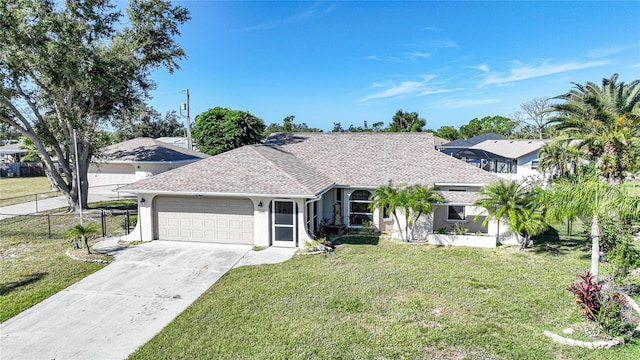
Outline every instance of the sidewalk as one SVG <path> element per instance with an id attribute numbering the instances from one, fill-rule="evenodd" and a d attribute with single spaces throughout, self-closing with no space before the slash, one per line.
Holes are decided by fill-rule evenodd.
<path id="1" fill-rule="evenodd" d="M 19 204 L 2 207 L 0 207 L 0 220 L 6 219 L 21 215 L 33 214 L 39 212 L 61 208 L 66 208 L 68 205 L 66 198 L 63 196 L 59 196 L 40 200 L 36 201 L 27 202 Z M 112 189 L 102 187 L 98 189 L 89 188 L 88 203 L 103 201 L 132 198 L 136 197 L 130 194 L 113 192 Z"/>

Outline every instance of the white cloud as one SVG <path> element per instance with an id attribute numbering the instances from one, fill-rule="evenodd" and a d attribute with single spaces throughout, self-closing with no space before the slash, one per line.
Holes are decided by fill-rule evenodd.
<path id="1" fill-rule="evenodd" d="M 542 64 L 534 66 L 515 61 L 506 74 L 502 73 L 487 73 L 482 81 L 481 86 L 488 85 L 501 85 L 529 79 L 578 70 L 601 66 L 608 64 L 610 61 L 593 61 L 580 63 L 574 62 L 555 64 L 545 61 Z"/>
<path id="2" fill-rule="evenodd" d="M 633 44 L 635 45 L 619 46 L 614 46 L 604 47 L 593 49 L 587 54 L 588 57 L 593 58 L 601 58 L 616 54 L 621 52 L 635 48 L 639 46 L 639 44 Z"/>
<path id="3" fill-rule="evenodd" d="M 427 58 L 425 59 L 431 58 L 432 54 L 431 52 L 419 52 L 415 51 L 417 52 L 413 52 L 405 53 L 404 55 L 409 57 L 410 58 Z"/>
<path id="4" fill-rule="evenodd" d="M 301 22 L 305 21 L 309 19 L 320 18 L 332 12 L 338 8 L 338 6 L 334 4 L 327 6 L 324 3 L 316 2 L 309 8 L 298 12 L 288 17 L 269 22 L 246 27 L 237 30 L 246 32 L 255 31 L 275 29 L 284 25 Z"/>
<path id="5" fill-rule="evenodd" d="M 470 66 L 470 68 L 482 71 L 483 72 L 489 72 L 490 70 L 488 65 L 486 64 L 481 64 L 474 66 Z"/>
<path id="6" fill-rule="evenodd" d="M 401 61 L 399 58 L 395 57 L 390 57 L 392 56 L 386 57 L 380 57 L 375 55 L 372 55 L 368 56 L 362 57 L 363 60 L 369 60 L 385 62 L 394 61 Z"/>
<path id="7" fill-rule="evenodd" d="M 451 92 L 456 90 L 443 88 L 441 83 L 431 84 L 431 81 L 436 77 L 433 75 L 424 75 L 420 81 L 404 81 L 398 84 L 387 85 L 387 89 L 372 94 L 358 100 L 358 102 L 365 102 L 376 99 L 394 97 L 404 95 L 424 96 L 433 94 Z M 381 83 L 375 83 L 373 87 L 380 87 Z"/>

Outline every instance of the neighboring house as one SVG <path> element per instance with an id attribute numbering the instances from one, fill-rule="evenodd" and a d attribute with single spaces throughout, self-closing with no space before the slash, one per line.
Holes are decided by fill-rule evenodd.
<path id="1" fill-rule="evenodd" d="M 439 151 L 452 156 L 461 150 L 465 150 L 482 142 L 489 140 L 506 140 L 506 137 L 493 133 L 484 133 L 468 139 L 457 139 L 437 146 Z"/>
<path id="2" fill-rule="evenodd" d="M 200 152 L 188 150 L 180 147 L 149 138 L 136 138 L 106 147 L 100 150 L 100 155 L 93 158 L 88 171 L 88 179 L 90 187 L 110 185 L 124 185 L 201 160 L 209 156 Z"/>
<path id="3" fill-rule="evenodd" d="M 5 162 L 9 163 L 14 162 L 20 162 L 22 156 L 26 155 L 29 151 L 23 148 L 25 144 L 21 141 L 1 146 L 0 147 L 0 162 Z"/>
<path id="4" fill-rule="evenodd" d="M 538 156 L 539 151 L 547 142 L 547 140 L 488 140 L 473 146 L 467 149 L 459 151 L 453 156 L 509 180 L 520 180 L 526 177 L 543 175 L 538 170 L 539 159 Z"/>
<path id="5" fill-rule="evenodd" d="M 189 148 L 188 143 L 188 138 L 186 137 L 160 137 L 155 140 L 159 141 L 173 145 L 186 149 L 188 149 Z"/>
<path id="6" fill-rule="evenodd" d="M 359 228 L 369 221 L 381 230 L 397 234 L 404 224 L 397 224 L 380 209 L 369 210 L 373 188 L 390 184 L 419 184 L 427 186 L 438 186 L 446 201 L 435 205 L 433 213 L 420 219 L 416 234 L 432 243 L 480 246 L 496 246 L 496 224 L 491 221 L 488 229 L 482 228 L 483 211 L 472 205 L 483 185 L 499 180 L 496 176 L 434 150 L 432 133 L 291 133 L 287 134 L 273 134 L 262 144 L 244 146 L 177 169 L 160 174 L 123 187 L 120 191 L 137 194 L 139 206 L 139 220 L 136 228 L 125 240 L 168 240 L 250 244 L 260 246 L 304 247 L 320 226 Z M 482 233 L 486 236 L 466 236 L 455 238 L 436 233 L 439 228 L 450 230 L 455 223 L 462 223 L 471 234 Z M 508 242 L 505 226 L 501 223 L 501 242 Z M 477 222 L 472 221 L 476 214 L 482 214 Z"/>

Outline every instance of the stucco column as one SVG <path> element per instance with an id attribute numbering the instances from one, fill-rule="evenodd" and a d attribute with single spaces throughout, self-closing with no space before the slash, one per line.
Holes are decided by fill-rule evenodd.
<path id="1" fill-rule="evenodd" d="M 128 235 L 122 237 L 122 240 L 127 241 L 149 241 L 154 240 L 154 234 L 153 230 L 154 228 L 152 206 L 151 206 L 155 195 L 138 195 L 138 220 L 135 229 Z"/>
<path id="2" fill-rule="evenodd" d="M 271 238 L 270 240 L 271 228 L 270 213 L 269 209 L 272 198 L 251 198 L 254 205 L 254 244 L 257 246 L 267 247 L 271 245 Z"/>

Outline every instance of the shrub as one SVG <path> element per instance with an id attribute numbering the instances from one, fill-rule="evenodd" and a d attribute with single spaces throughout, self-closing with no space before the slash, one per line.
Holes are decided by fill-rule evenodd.
<path id="1" fill-rule="evenodd" d="M 579 275 L 579 280 L 571 284 L 567 290 L 573 293 L 576 301 L 586 318 L 597 323 L 600 331 L 614 337 L 622 336 L 627 337 L 633 337 L 635 330 L 635 323 L 638 319 L 634 316 L 629 316 L 630 308 L 625 297 L 616 291 L 604 291 L 605 286 L 597 281 L 593 275 L 587 270 L 584 275 Z M 607 285 L 606 288 L 611 290 L 611 286 Z"/>
<path id="2" fill-rule="evenodd" d="M 464 227 L 464 225 L 460 223 L 454 223 L 452 227 L 452 232 L 457 235 L 463 235 L 467 233 L 468 231 L 468 229 Z"/>
<path id="3" fill-rule="evenodd" d="M 614 282 L 620 283 L 628 274 L 630 269 L 637 267 L 640 263 L 640 252 L 633 246 L 631 238 L 629 235 L 625 235 L 618 240 L 615 246 L 611 249 L 607 255 L 607 261 L 611 263 L 614 267 Z"/>
<path id="4" fill-rule="evenodd" d="M 567 289 L 569 291 L 574 294 L 574 297 L 582 313 L 590 320 L 595 321 L 601 308 L 603 299 L 602 286 L 596 281 L 595 276 L 590 273 L 590 271 L 586 271 L 583 275 L 578 275 L 579 280 L 571 284 Z"/>
<path id="5" fill-rule="evenodd" d="M 437 234 L 447 234 L 448 231 L 447 228 L 443 227 L 439 228 L 436 231 Z"/>

